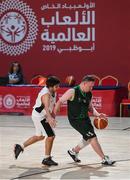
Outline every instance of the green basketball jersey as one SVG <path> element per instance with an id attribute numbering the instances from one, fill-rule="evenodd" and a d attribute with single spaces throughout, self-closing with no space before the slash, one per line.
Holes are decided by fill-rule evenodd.
<path id="1" fill-rule="evenodd" d="M 83 119 L 88 117 L 88 115 L 89 105 L 92 97 L 92 93 L 91 92 L 85 93 L 80 89 L 80 86 L 76 86 L 75 88 L 74 86 L 75 94 L 73 100 L 68 100 L 67 105 L 68 103 L 68 117 L 70 120 L 73 119 Z"/>

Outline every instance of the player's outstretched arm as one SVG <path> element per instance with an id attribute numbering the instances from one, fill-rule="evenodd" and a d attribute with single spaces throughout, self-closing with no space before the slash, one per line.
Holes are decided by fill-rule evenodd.
<path id="1" fill-rule="evenodd" d="M 89 105 L 89 110 L 93 115 L 94 116 L 102 118 L 106 118 L 107 115 L 103 113 L 99 113 L 95 108 L 92 103 L 91 101 Z"/>
<path id="2" fill-rule="evenodd" d="M 56 104 L 54 110 L 55 116 L 57 113 L 58 111 L 59 113 L 61 105 L 65 102 L 72 99 L 74 96 L 74 89 L 70 89 L 68 90 L 63 94 L 61 98 L 60 97 Z"/>

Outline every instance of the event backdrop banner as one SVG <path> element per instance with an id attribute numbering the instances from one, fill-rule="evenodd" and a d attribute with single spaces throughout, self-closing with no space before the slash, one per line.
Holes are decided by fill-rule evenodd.
<path id="1" fill-rule="evenodd" d="M 0 87 L 0 114 L 3 113 L 21 113 L 27 115 L 31 115 L 32 109 L 35 103 L 36 99 L 37 96 L 42 87 L 33 87 L 25 86 L 21 87 L 15 86 L 11 86 L 13 87 Z M 93 90 L 93 94 L 92 103 L 94 106 L 98 111 L 99 112 L 103 112 L 107 114 L 109 116 L 118 116 L 119 114 L 119 108 L 121 100 L 124 97 L 125 91 L 124 87 L 119 89 L 103 90 Z M 58 114 L 62 115 L 66 115 L 67 113 L 67 102 L 66 102 L 61 106 L 60 113 Z M 61 97 L 68 88 L 59 88 L 57 94 L 57 100 Z"/>
<path id="2" fill-rule="evenodd" d="M 114 67 L 117 67 L 117 72 L 116 76 L 125 82 L 123 74 L 118 72 L 118 67 L 117 63 L 122 57 L 123 52 L 127 50 L 127 41 L 125 39 L 127 35 L 127 31 L 123 30 L 122 25 L 119 29 L 120 22 L 123 20 L 126 21 L 124 11 L 127 12 L 127 4 L 128 0 L 123 4 L 126 8 L 119 13 L 118 11 L 122 5 L 122 1 L 121 0 L 116 3 L 111 0 L 109 1 L 100 0 L 100 2 L 95 0 L 83 0 L 79 1 L 73 0 L 70 1 L 66 0 L 37 0 L 39 1 L 31 0 L 1 0 L 0 5 L 0 27 L 1 31 L 0 38 L 0 46 L 1 58 L 0 67 L 4 67 L 0 72 L 0 76 L 2 76 L 8 72 L 8 69 L 11 62 L 16 60 L 20 62 L 23 68 L 26 80 L 29 82 L 32 76 L 36 74 L 48 75 L 49 74 L 54 74 L 64 79 L 66 75 L 73 74 L 76 78 L 79 81 L 83 75 L 87 73 L 96 74 L 102 76 L 110 74 L 115 75 Z M 125 42 L 123 46 L 118 43 L 121 42 Z M 127 57 L 127 54 L 123 55 Z M 112 63 L 113 67 L 110 67 Z M 122 16 L 119 14 L 122 13 Z"/>

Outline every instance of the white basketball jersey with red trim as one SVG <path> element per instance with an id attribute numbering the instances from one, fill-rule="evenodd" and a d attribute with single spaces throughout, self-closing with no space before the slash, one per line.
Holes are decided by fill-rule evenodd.
<path id="1" fill-rule="evenodd" d="M 45 86 L 39 93 L 37 97 L 36 102 L 33 108 L 32 115 L 37 117 L 41 117 L 41 121 L 44 117 L 45 119 L 46 113 L 46 112 L 44 108 L 44 105 L 42 104 L 41 97 L 46 94 L 49 94 L 50 96 L 50 106 L 49 107 L 50 113 L 52 113 L 54 106 L 56 102 L 56 97 L 52 95 L 47 87 Z"/>

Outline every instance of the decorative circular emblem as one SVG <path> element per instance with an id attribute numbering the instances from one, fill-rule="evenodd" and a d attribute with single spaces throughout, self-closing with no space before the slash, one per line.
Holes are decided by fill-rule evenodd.
<path id="1" fill-rule="evenodd" d="M 25 3 L 24 3 L 20 0 L 4 0 L 0 5 L 0 10 L 1 8 L 0 15 L 0 31 L 1 35 L 0 42 L 0 51 L 8 55 L 14 56 L 19 55 L 24 53 L 31 48 L 34 43 L 35 42 L 38 30 L 38 27 L 36 17 L 34 13 L 30 7 Z"/>
<path id="2" fill-rule="evenodd" d="M 14 44 L 19 42 L 23 40 L 27 33 L 27 24 L 24 18 L 20 13 L 14 12 L 8 12 L 10 13 L 6 13 L 1 19 L 1 35 L 4 40 L 9 43 L 13 43 Z"/>
<path id="3" fill-rule="evenodd" d="M 3 104 L 5 108 L 10 109 L 14 107 L 16 103 L 15 97 L 13 95 L 9 94 L 8 94 L 4 96 L 3 100 Z"/>

